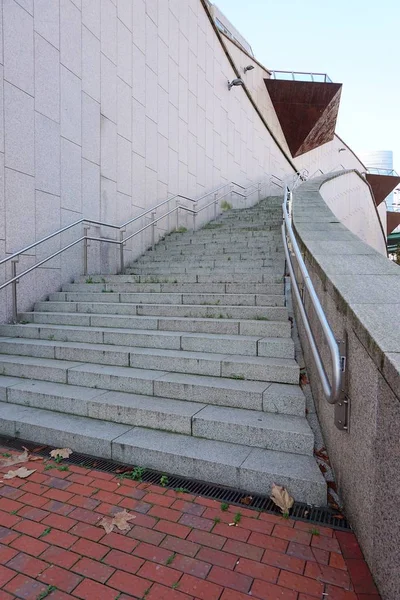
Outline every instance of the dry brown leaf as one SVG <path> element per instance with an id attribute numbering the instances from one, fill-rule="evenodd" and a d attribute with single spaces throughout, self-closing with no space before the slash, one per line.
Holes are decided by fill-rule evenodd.
<path id="1" fill-rule="evenodd" d="M 10 457 L 5 458 L 0 460 L 0 468 L 12 466 L 16 464 L 27 462 L 29 457 L 29 453 L 27 449 L 28 448 L 23 447 L 24 451 L 22 454 L 17 455 L 13 455 Z"/>
<path id="2" fill-rule="evenodd" d="M 107 534 L 111 533 L 112 532 L 114 528 L 113 519 L 109 517 L 104 517 L 100 522 L 99 524 L 104 528 Z"/>
<path id="3" fill-rule="evenodd" d="M 115 514 L 113 519 L 113 523 L 119 530 L 124 531 L 128 530 L 130 529 L 129 522 L 130 521 L 135 519 L 136 517 L 125 510 L 123 511 Z"/>
<path id="4" fill-rule="evenodd" d="M 67 458 L 72 454 L 72 450 L 68 448 L 58 448 L 60 449 L 55 449 L 50 452 L 50 456 L 55 459 L 58 457 L 63 458 Z"/>
<path id="5" fill-rule="evenodd" d="M 129 521 L 134 520 L 136 517 L 125 510 L 115 514 L 113 517 L 105 517 L 100 521 L 100 525 L 105 529 L 106 533 L 111 533 L 115 525 L 120 531 L 129 531 L 130 529 Z"/>
<path id="6" fill-rule="evenodd" d="M 44 457 L 38 456 L 32 456 L 32 454 L 29 458 L 29 462 L 39 461 L 43 461 L 44 459 Z"/>
<path id="7" fill-rule="evenodd" d="M 272 486 L 272 492 L 271 499 L 281 510 L 284 515 L 288 515 L 290 510 L 294 504 L 294 500 L 289 494 L 287 490 L 282 486 L 274 484 Z"/>
<path id="8" fill-rule="evenodd" d="M 253 499 L 253 497 L 251 496 L 246 496 L 240 499 L 240 503 L 247 505 L 250 505 Z"/>
<path id="9" fill-rule="evenodd" d="M 30 470 L 26 469 L 26 467 L 21 467 L 14 471 L 10 470 L 7 474 L 4 475 L 4 479 L 12 479 L 16 477 L 21 478 L 26 478 L 36 471 L 36 469 Z"/>

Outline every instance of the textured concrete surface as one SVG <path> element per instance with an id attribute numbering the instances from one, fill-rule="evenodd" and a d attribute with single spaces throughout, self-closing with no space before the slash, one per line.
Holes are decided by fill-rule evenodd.
<path id="1" fill-rule="evenodd" d="M 400 380 L 400 349 L 398 343 L 400 334 L 396 318 L 399 306 L 397 302 L 400 283 L 399 267 L 349 233 L 336 243 L 336 254 L 332 255 L 331 233 L 333 238 L 341 230 L 323 199 L 323 187 L 319 195 L 318 189 L 326 178 L 322 177 L 299 187 L 295 195 L 294 208 L 294 221 L 298 239 L 318 295 L 337 339 L 347 335 L 348 346 L 347 353 L 348 386 L 347 391 L 350 402 L 350 428 L 348 433 L 341 432 L 334 426 L 334 409 L 325 400 L 296 307 L 295 312 L 319 418 L 330 457 L 347 512 L 383 597 L 387 600 L 396 600 L 400 589 L 398 548 L 400 514 L 398 503 L 392 504 L 390 523 L 383 505 L 385 498 L 396 498 L 398 494 L 398 456 Z M 324 364 L 329 365 L 329 357 L 315 325 Z M 313 241 L 309 233 L 324 228 L 325 241 Z M 313 216 L 317 205 L 320 211 L 316 223 Z"/>

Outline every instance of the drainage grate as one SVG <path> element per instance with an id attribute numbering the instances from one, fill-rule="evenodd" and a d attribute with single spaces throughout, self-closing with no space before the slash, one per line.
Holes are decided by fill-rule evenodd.
<path id="1" fill-rule="evenodd" d="M 165 487 L 169 489 L 183 489 L 191 494 L 217 500 L 244 508 L 280 515 L 280 511 L 268 496 L 253 494 L 247 492 L 173 475 L 167 475 L 147 468 L 142 477 L 143 482 L 159 485 L 162 474 L 167 476 L 167 483 Z M 329 527 L 336 530 L 347 531 L 351 530 L 350 525 L 344 516 L 333 511 L 327 507 L 315 507 L 296 501 L 290 513 L 291 518 L 317 525 Z M 63 462 L 90 469 L 94 469 L 115 474 L 131 471 L 134 467 L 116 463 L 111 460 L 92 457 L 87 455 L 74 452 L 68 459 L 64 459 Z M 31 452 L 39 455 L 48 457 L 50 452 L 55 447 L 43 445 L 39 446 L 32 442 L 0 436 L 0 446 L 20 450 L 23 445 Z"/>

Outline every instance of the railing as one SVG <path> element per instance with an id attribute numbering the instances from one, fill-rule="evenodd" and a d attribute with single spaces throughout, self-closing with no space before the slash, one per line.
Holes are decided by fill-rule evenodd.
<path id="1" fill-rule="evenodd" d="M 385 168 L 369 167 L 368 166 L 368 170 L 364 173 L 369 174 L 375 174 L 389 176 L 393 176 L 398 177 L 399 175 L 396 170 L 392 169 Z"/>
<path id="2" fill-rule="evenodd" d="M 88 256 L 89 240 L 119 246 L 119 263 L 120 271 L 123 272 L 125 263 L 124 249 L 128 241 L 145 231 L 151 228 L 151 246 L 153 250 L 156 242 L 155 235 L 157 223 L 175 213 L 176 217 L 176 229 L 179 229 L 179 210 L 192 215 L 193 223 L 193 228 L 195 232 L 197 216 L 208 208 L 214 206 L 213 219 L 217 219 L 218 205 L 224 198 L 238 196 L 246 200 L 253 192 L 258 190 L 258 197 L 260 201 L 263 183 L 252 184 L 247 188 L 235 182 L 226 183 L 196 199 L 179 194 L 175 195 L 132 218 L 120 225 L 116 225 L 100 221 L 82 218 L 50 234 L 12 254 L 0 260 L 0 266 L 7 263 L 11 262 L 11 278 L 4 283 L 0 285 L 0 291 L 10 285 L 12 286 L 12 319 L 16 323 L 18 315 L 17 284 L 21 278 L 73 247 L 83 242 L 83 274 L 88 275 Z M 17 274 L 17 265 L 20 258 L 25 253 L 81 224 L 84 224 L 82 236 L 48 256 L 22 272 Z M 111 239 L 100 236 L 89 236 L 89 230 L 91 226 L 109 228 L 119 232 L 119 239 Z M 129 235 L 125 236 L 127 227 L 149 215 L 151 221 Z M 174 207 L 156 218 L 157 210 L 175 201 Z M 198 206 L 200 202 L 212 195 L 212 200 L 200 208 Z M 180 200 L 186 200 L 192 203 L 192 208 L 182 205 Z"/>
<path id="3" fill-rule="evenodd" d="M 321 382 L 324 394 L 328 402 L 335 405 L 335 425 L 342 430 L 348 430 L 348 402 L 344 395 L 344 386 L 343 373 L 345 369 L 345 349 L 340 341 L 341 351 L 328 322 L 313 285 L 292 228 L 291 218 L 292 198 L 293 193 L 285 186 L 284 193 L 282 235 L 287 266 L 290 276 L 294 293 L 304 328 Z M 306 289 L 329 349 L 331 363 L 332 383 L 329 381 L 310 323 L 305 307 L 304 297 Z M 301 290 L 297 281 L 292 261 L 292 255 L 296 258 L 302 280 Z"/>
<path id="4" fill-rule="evenodd" d="M 332 83 L 332 81 L 328 75 L 324 73 L 301 72 L 289 71 L 275 70 L 271 70 L 271 78 L 278 80 L 291 80 L 296 81 L 315 82 Z"/>

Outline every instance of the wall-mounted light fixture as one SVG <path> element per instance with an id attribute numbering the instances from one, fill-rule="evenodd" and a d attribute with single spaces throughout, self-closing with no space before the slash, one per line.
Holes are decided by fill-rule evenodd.
<path id="1" fill-rule="evenodd" d="M 254 66 L 253 65 L 249 65 L 245 67 L 244 68 L 244 73 L 247 73 L 245 72 L 250 71 L 254 69 Z"/>
<path id="2" fill-rule="evenodd" d="M 237 78 L 229 82 L 228 80 L 228 90 L 231 90 L 232 87 L 237 86 L 243 86 L 244 84 L 243 80 L 241 78 Z"/>
<path id="3" fill-rule="evenodd" d="M 343 147 L 344 148 L 339 148 L 338 151 L 339 153 L 347 150 L 347 149 Z"/>

